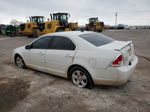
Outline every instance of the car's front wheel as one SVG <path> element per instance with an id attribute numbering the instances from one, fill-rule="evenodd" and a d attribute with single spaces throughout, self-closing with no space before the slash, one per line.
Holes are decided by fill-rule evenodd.
<path id="1" fill-rule="evenodd" d="M 17 66 L 17 67 L 21 68 L 25 68 L 26 67 L 24 61 L 22 57 L 18 55 L 18 56 L 15 57 L 15 63 Z"/>
<path id="2" fill-rule="evenodd" d="M 83 88 L 88 87 L 92 87 L 93 83 L 92 85 L 92 78 L 91 78 L 89 73 L 84 69 L 80 67 L 74 67 L 71 71 L 71 77 L 73 84 L 77 86 L 78 87 Z"/>

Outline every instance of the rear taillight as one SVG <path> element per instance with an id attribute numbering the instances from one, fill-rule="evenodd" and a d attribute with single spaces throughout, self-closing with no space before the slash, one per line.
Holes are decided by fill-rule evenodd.
<path id="1" fill-rule="evenodd" d="M 119 55 L 113 60 L 112 65 L 113 66 L 119 66 L 123 65 L 123 56 L 121 55 Z"/>

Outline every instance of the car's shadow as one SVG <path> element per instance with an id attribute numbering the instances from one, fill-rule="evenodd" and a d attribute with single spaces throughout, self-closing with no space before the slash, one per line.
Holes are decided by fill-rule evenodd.
<path id="1" fill-rule="evenodd" d="M 62 77 L 56 75 L 44 72 L 36 70 L 31 68 L 26 68 L 28 69 L 34 72 L 32 73 L 35 74 L 39 76 L 43 77 L 43 76 L 56 79 L 61 79 L 59 80 L 63 79 L 61 80 L 66 80 L 66 81 L 70 79 Z"/>
<path id="2" fill-rule="evenodd" d="M 130 86 L 131 81 L 128 81 L 128 82 L 122 85 L 117 86 L 105 85 L 94 85 L 91 87 L 90 87 L 86 89 L 97 90 L 106 90 L 111 91 L 112 90 L 123 89 L 127 87 L 129 84 Z M 55 78 L 53 79 L 58 80 L 62 80 L 66 82 L 68 82 L 68 80 L 70 84 L 71 82 L 71 80 L 70 79 L 58 76 L 57 76 L 53 74 L 48 73 L 40 71 L 30 68 L 26 68 L 26 69 L 34 72 L 32 73 L 41 77 Z M 15 66 L 15 65 L 12 64 L 12 66 L 16 67 Z M 70 86 L 74 86 L 72 83 Z"/>
<path id="3" fill-rule="evenodd" d="M 128 82 L 122 85 L 118 86 L 103 85 L 92 85 L 94 86 L 87 88 L 89 89 L 96 90 L 94 89 L 99 90 L 109 90 L 107 91 L 115 90 L 124 89 L 129 87 L 132 81 L 128 81 Z M 33 71 L 33 74 L 40 75 L 38 76 L 42 77 L 55 78 L 53 79 L 60 81 L 58 80 L 63 80 L 63 81 L 71 83 L 70 84 L 70 86 L 74 86 L 71 82 L 71 80 L 70 79 L 58 76 L 57 76 L 53 74 L 48 73 L 40 71 L 30 68 L 25 68 L 28 70 Z M 2 62 L 4 63 L 3 64 L 11 66 L 15 68 L 19 69 L 21 68 L 17 68 L 15 64 L 11 61 L 7 60 L 6 60 Z"/>
<path id="4" fill-rule="evenodd" d="M 128 81 L 127 83 L 117 86 L 105 85 L 94 85 L 91 87 L 86 89 L 97 89 L 110 90 L 119 89 L 123 89 L 127 87 L 131 82 L 132 81 Z M 33 72 L 37 75 L 43 76 L 43 75 L 47 77 L 51 77 L 59 80 L 69 81 L 72 82 L 70 81 L 71 79 L 66 78 L 54 75 L 55 74 L 52 74 L 40 71 L 28 68 L 29 69 L 33 71 L 35 71 Z M 73 86 L 75 85 L 70 85 Z"/>

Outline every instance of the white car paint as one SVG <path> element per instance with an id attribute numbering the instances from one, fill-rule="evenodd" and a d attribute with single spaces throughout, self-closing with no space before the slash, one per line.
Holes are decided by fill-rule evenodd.
<path id="1" fill-rule="evenodd" d="M 27 50 L 26 51 L 25 46 L 17 48 L 14 51 L 14 58 L 16 54 L 18 54 L 23 58 L 26 65 L 28 67 L 42 71 L 54 74 L 62 77 L 66 77 L 67 79 L 67 72 L 70 66 L 73 65 L 79 65 L 85 68 L 90 74 L 94 82 L 94 84 L 115 85 L 119 85 L 124 83 L 128 81 L 130 78 L 138 62 L 138 58 L 134 55 L 134 50 L 133 45 L 131 42 L 127 41 L 128 42 L 122 41 L 116 41 L 116 40 L 108 44 L 97 47 L 91 44 L 85 40 L 80 37 L 78 35 L 92 33 L 90 32 L 71 31 L 73 32 L 63 32 L 48 34 L 42 36 L 34 40 L 32 43 L 36 40 L 43 37 L 44 36 L 64 36 L 68 38 L 73 41 L 73 42 L 76 46 L 76 49 L 73 51 L 64 50 L 38 49 L 33 49 Z M 124 58 L 124 65 L 122 66 L 117 67 L 111 66 L 112 61 L 120 54 L 122 54 Z M 128 47 L 129 43 L 132 51 L 132 54 L 129 55 L 127 52 L 129 45 Z M 131 65 L 127 65 L 130 60 L 132 63 Z"/>

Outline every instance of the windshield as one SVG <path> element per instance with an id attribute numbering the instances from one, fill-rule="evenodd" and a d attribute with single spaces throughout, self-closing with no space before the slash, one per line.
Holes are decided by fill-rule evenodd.
<path id="1" fill-rule="evenodd" d="M 68 15 L 66 14 L 53 14 L 53 20 L 62 20 L 67 21 L 68 19 Z"/>
<path id="2" fill-rule="evenodd" d="M 95 22 L 98 21 L 98 18 L 90 18 L 89 20 L 90 24 L 91 22 Z"/>
<path id="3" fill-rule="evenodd" d="M 114 41 L 113 39 L 101 34 L 97 33 L 88 33 L 86 34 L 82 34 L 78 36 L 80 37 L 92 44 L 97 47 L 100 46 L 110 43 Z"/>
<path id="4" fill-rule="evenodd" d="M 35 22 L 39 23 L 44 21 L 43 17 L 32 17 L 32 20 L 30 21 Z"/>

